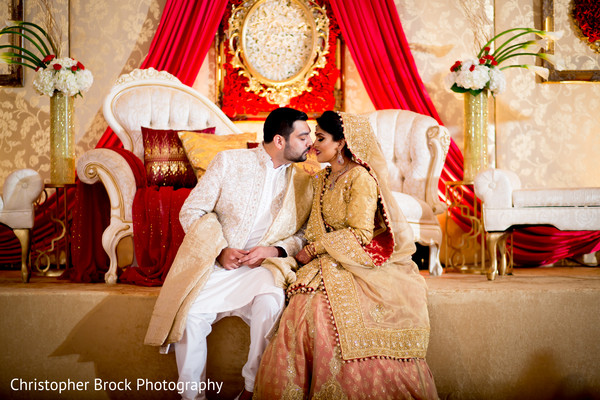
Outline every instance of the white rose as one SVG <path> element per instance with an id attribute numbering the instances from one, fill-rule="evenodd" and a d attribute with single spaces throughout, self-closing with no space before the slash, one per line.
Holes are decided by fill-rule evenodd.
<path id="1" fill-rule="evenodd" d="M 506 87 L 506 80 L 504 75 L 502 71 L 494 66 L 489 69 L 489 76 L 490 80 L 489 84 L 489 88 L 494 95 L 502 93 Z"/>

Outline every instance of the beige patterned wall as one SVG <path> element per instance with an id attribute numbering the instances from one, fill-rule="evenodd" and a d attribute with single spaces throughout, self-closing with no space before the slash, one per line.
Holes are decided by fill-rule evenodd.
<path id="1" fill-rule="evenodd" d="M 495 151 L 498 166 L 518 172 L 526 187 L 549 187 L 600 186 L 600 158 L 595 154 L 600 144 L 600 84 L 542 84 L 528 71 L 513 69 L 507 72 L 508 90 L 497 97 L 495 124 L 497 143 Z M 457 143 L 462 147 L 462 97 L 445 89 L 444 79 L 453 61 L 472 56 L 476 48 L 473 32 L 489 31 L 495 22 L 497 31 L 515 26 L 532 26 L 540 20 L 541 0 L 395 0 L 397 9 L 423 81 L 441 117 Z M 90 91 L 76 101 L 77 154 L 94 147 L 107 126 L 101 114 L 102 100 L 116 78 L 140 64 L 149 46 L 166 0 L 138 0 L 128 1 L 108 0 L 100 2 L 53 0 L 58 18 L 65 25 L 70 11 L 70 44 L 71 56 L 81 61 L 93 72 L 95 81 Z M 36 94 L 31 85 L 32 73 L 27 71 L 24 88 L 0 89 L 0 186 L 13 169 L 28 167 L 41 171 L 45 178 L 49 179 L 48 138 L 48 99 Z M 350 56 L 346 54 L 345 80 L 346 84 L 346 110 L 352 112 L 369 112 L 373 108 Z M 216 99 L 214 50 L 210 52 L 194 86 L 212 99 Z M 26 17 L 39 22 L 40 10 L 36 0 L 26 0 Z M 472 9 L 478 5 L 491 22 L 475 23 Z M 568 53 L 571 45 L 566 44 L 560 50 Z"/>
<path id="2" fill-rule="evenodd" d="M 122 73 L 127 72 L 139 65 L 147 52 L 166 0 L 138 0 L 126 1 L 112 0 L 87 2 L 83 1 L 51 0 L 53 13 L 58 25 L 62 27 L 64 46 L 63 56 L 69 55 L 83 63 L 94 74 L 94 84 L 84 96 L 75 100 L 76 151 L 78 155 L 95 146 L 107 126 L 101 111 L 103 98 L 116 78 Z M 49 98 L 36 93 L 31 84 L 35 73 L 28 69 L 25 73 L 25 84 L 23 88 L 0 88 L 0 186 L 4 183 L 6 176 L 15 169 L 28 167 L 40 171 L 47 182 L 49 181 Z M 37 0 L 25 0 L 25 19 L 42 24 L 44 12 Z M 70 18 L 70 36 L 67 22 Z"/>
<path id="3" fill-rule="evenodd" d="M 600 141 L 600 83 L 541 84 L 530 72 L 520 69 L 511 69 L 506 72 L 508 90 L 497 97 L 495 122 L 497 166 L 515 171 L 520 176 L 525 187 L 561 187 L 600 186 L 600 157 L 596 155 Z M 471 7 L 479 1 L 465 0 L 396 0 L 398 11 L 419 70 L 431 97 L 443 121 L 449 128 L 454 139 L 462 148 L 462 97 L 446 90 L 443 80 L 454 61 L 473 56 L 473 28 L 467 19 L 463 4 L 468 3 Z M 541 28 L 541 0 L 496 0 L 492 15 L 497 32 L 516 26 L 533 26 Z M 563 54 L 578 52 L 584 47 L 579 42 L 560 41 Z M 570 0 L 554 0 L 558 5 L 557 12 L 565 14 L 565 8 L 560 5 Z M 524 58 L 520 63 L 532 63 L 531 59 Z M 587 48 L 588 55 L 593 53 Z"/>

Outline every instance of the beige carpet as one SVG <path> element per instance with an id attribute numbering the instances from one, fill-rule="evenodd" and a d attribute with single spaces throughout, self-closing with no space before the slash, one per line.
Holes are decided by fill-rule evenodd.
<path id="1" fill-rule="evenodd" d="M 452 273 L 437 278 L 424 274 L 429 286 L 429 299 L 432 330 L 428 358 L 441 399 L 571 399 L 600 398 L 600 267 L 516 269 L 513 276 L 500 277 L 490 283 L 484 276 Z M 0 341 L 3 347 L 0 357 L 0 399 L 177 399 L 177 391 L 167 389 L 178 380 L 174 355 L 159 355 L 156 349 L 142 345 L 145 330 L 159 289 L 127 285 L 75 284 L 50 278 L 33 278 L 30 284 L 21 284 L 18 270 L 0 273 Z M 231 318 L 217 323 L 210 337 L 209 380 L 223 383 L 220 394 L 212 393 L 212 398 L 233 398 L 242 386 L 240 371 L 248 343 L 248 329 L 239 319 Z M 61 381 L 68 389 L 59 394 Z"/>

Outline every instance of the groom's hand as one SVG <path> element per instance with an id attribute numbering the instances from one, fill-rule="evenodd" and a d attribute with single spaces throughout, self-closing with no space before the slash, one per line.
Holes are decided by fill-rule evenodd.
<path id="1" fill-rule="evenodd" d="M 242 265 L 246 265 L 253 268 L 260 266 L 265 259 L 271 257 L 276 257 L 279 255 L 279 251 L 276 247 L 272 246 L 257 246 L 250 249 L 246 255 L 240 260 Z"/>
<path id="2" fill-rule="evenodd" d="M 221 252 L 217 258 L 217 262 L 224 268 L 228 270 L 236 269 L 243 265 L 242 258 L 246 256 L 249 252 L 245 250 L 240 249 L 228 248 L 224 248 Z"/>

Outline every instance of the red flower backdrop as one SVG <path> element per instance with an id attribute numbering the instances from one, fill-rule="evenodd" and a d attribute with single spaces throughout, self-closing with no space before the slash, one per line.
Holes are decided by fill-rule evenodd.
<path id="1" fill-rule="evenodd" d="M 588 38 L 589 43 L 593 43 L 600 40 L 600 2 L 597 0 L 574 0 L 573 5 L 572 14 L 583 35 Z"/>
<path id="2" fill-rule="evenodd" d="M 315 1 L 321 6 L 325 6 L 329 20 L 329 52 L 326 56 L 327 63 L 324 68 L 317 70 L 318 74 L 310 78 L 309 85 L 313 91 L 306 92 L 299 96 L 292 98 L 288 106 L 309 113 L 320 113 L 326 110 L 333 110 L 336 104 L 335 93 L 335 85 L 340 75 L 340 71 L 336 64 L 337 40 L 340 34 L 340 30 L 328 0 Z M 264 98 L 252 92 L 246 91 L 248 84 L 248 78 L 238 74 L 240 68 L 233 68 L 231 64 L 232 57 L 228 41 L 224 40 L 223 45 L 225 55 L 223 85 L 221 101 L 221 109 L 229 118 L 236 119 L 241 115 L 257 115 L 264 112 L 269 112 L 279 106 L 270 103 Z M 232 7 L 237 7 L 244 0 L 232 0 L 226 10 L 221 23 L 221 32 L 226 32 L 228 28 L 228 22 L 231 15 Z"/>

